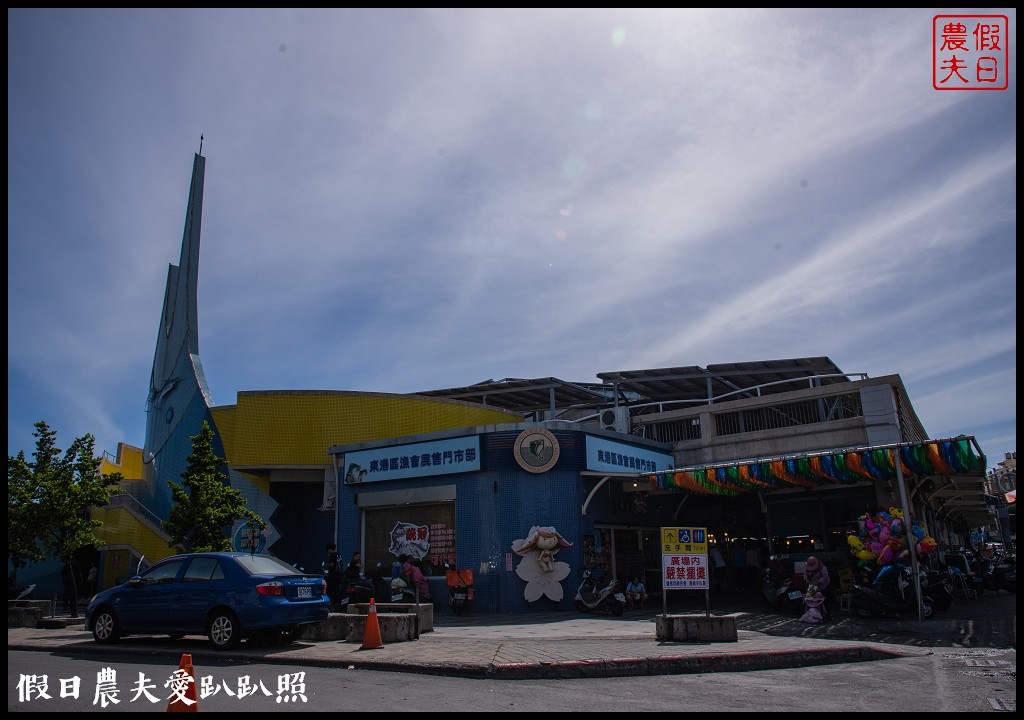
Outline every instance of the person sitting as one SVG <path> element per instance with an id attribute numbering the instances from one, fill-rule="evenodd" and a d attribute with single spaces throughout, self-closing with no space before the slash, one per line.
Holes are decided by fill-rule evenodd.
<path id="1" fill-rule="evenodd" d="M 827 569 L 816 557 L 812 556 L 807 558 L 805 565 L 805 578 L 807 589 L 804 600 L 807 611 L 800 619 L 806 622 L 819 622 L 823 620 L 830 620 L 831 616 L 828 599 L 828 588 L 830 584 L 830 579 Z"/>
<path id="2" fill-rule="evenodd" d="M 407 559 L 403 564 L 403 572 L 408 579 L 408 585 L 416 589 L 418 600 L 431 600 L 429 583 L 419 567 L 411 559 Z"/>
<path id="3" fill-rule="evenodd" d="M 647 596 L 646 588 L 639 575 L 637 575 L 627 584 L 626 593 L 627 602 L 631 608 L 639 604 L 640 609 L 644 609 L 646 604 Z"/>

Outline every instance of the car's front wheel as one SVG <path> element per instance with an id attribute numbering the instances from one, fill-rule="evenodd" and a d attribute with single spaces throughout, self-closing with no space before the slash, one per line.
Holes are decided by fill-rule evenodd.
<path id="1" fill-rule="evenodd" d="M 100 608 L 96 614 L 93 623 L 93 635 L 96 642 L 103 644 L 115 643 L 120 637 L 120 626 L 116 616 L 110 608 Z"/>
<path id="2" fill-rule="evenodd" d="M 211 617 L 208 627 L 208 637 L 216 649 L 230 649 L 238 646 L 241 641 L 241 628 L 236 616 L 228 610 L 219 610 Z"/>

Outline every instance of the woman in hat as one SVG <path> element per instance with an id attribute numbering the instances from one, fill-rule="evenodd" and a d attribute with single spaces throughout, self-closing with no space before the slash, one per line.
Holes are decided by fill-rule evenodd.
<path id="1" fill-rule="evenodd" d="M 805 596 L 805 607 L 807 611 L 801 619 L 807 622 L 819 622 L 824 619 L 830 618 L 826 592 L 830 579 L 826 567 L 815 556 L 811 556 L 806 560 L 804 572 L 807 588 Z"/>

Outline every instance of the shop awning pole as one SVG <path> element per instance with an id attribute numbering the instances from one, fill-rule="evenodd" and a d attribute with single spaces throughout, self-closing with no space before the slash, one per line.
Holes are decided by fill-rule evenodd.
<path id="1" fill-rule="evenodd" d="M 582 508 L 582 515 L 586 516 L 588 507 L 594 496 L 601 487 L 610 480 L 610 476 L 605 476 L 597 483 L 584 502 Z"/>
<path id="2" fill-rule="evenodd" d="M 897 482 L 904 519 L 903 525 L 907 538 L 907 543 L 910 554 L 913 582 L 913 587 L 915 594 L 919 621 L 924 621 L 923 602 L 923 594 L 921 587 L 917 554 L 917 543 L 913 531 L 913 518 L 907 494 L 905 480 L 902 470 L 902 463 L 900 455 L 900 448 L 896 447 L 893 451 Z"/>

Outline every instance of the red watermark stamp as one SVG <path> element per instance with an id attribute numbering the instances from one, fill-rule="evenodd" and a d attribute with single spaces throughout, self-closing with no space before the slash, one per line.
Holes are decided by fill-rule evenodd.
<path id="1" fill-rule="evenodd" d="M 1008 52 L 1008 17 L 1004 15 L 938 15 L 933 17 L 933 87 L 938 90 L 1004 90 L 1008 88 L 1009 73 Z"/>

